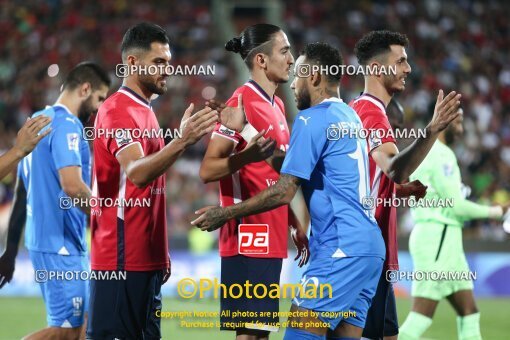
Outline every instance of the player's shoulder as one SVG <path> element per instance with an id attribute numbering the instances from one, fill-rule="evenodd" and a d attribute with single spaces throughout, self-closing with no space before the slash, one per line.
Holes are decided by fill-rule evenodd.
<path id="1" fill-rule="evenodd" d="M 230 105 L 237 105 L 237 99 L 240 93 L 243 97 L 243 105 L 245 106 L 261 104 L 266 105 L 271 105 L 272 103 L 271 99 L 268 96 L 257 84 L 251 81 L 249 81 L 244 84 L 236 89 L 230 99 L 229 98 Z M 274 103 L 283 105 L 281 99 L 274 95 Z"/>
<path id="2" fill-rule="evenodd" d="M 341 99 L 335 98 L 324 101 L 316 106 L 309 108 L 315 111 L 320 111 L 320 113 L 324 117 L 324 121 L 331 123 L 336 123 L 340 121 L 358 121 L 359 118 L 354 110 L 344 102 Z"/>
<path id="3" fill-rule="evenodd" d="M 54 114 L 52 121 L 52 127 L 55 131 L 56 128 L 64 128 L 74 130 L 81 130 L 83 127 L 83 125 L 79 119 L 79 118 L 72 114 L 65 108 L 58 105 L 52 107 Z"/>
<path id="4" fill-rule="evenodd" d="M 437 139 L 430 152 L 437 157 L 433 157 L 437 159 L 442 159 L 448 161 L 452 160 L 456 160 L 456 157 L 454 152 L 450 147 L 438 140 Z"/>
<path id="5" fill-rule="evenodd" d="M 371 116 L 375 117 L 379 116 L 386 117 L 385 111 L 385 107 L 383 103 L 378 99 L 370 95 L 364 94 L 352 100 L 348 105 L 353 108 L 360 116 Z"/>
<path id="6" fill-rule="evenodd" d="M 133 102 L 129 97 L 118 91 L 105 100 L 103 104 L 99 107 L 96 119 L 96 123 L 107 123 L 113 121 L 121 120 L 125 120 L 129 119 L 131 112 L 130 108 L 134 106 Z"/>
<path id="7" fill-rule="evenodd" d="M 389 129 L 391 128 L 388 118 L 386 114 L 382 105 L 376 104 L 368 100 L 360 100 L 357 102 L 355 100 L 348 105 L 357 113 L 363 124 L 365 128 L 369 128 L 377 126 L 383 126 Z"/>
<path id="8" fill-rule="evenodd" d="M 106 99 L 100 107 L 97 113 L 102 112 L 119 111 L 123 111 L 123 108 L 129 106 L 129 98 L 118 91 L 117 91 Z"/>
<path id="9" fill-rule="evenodd" d="M 295 119 L 295 124 L 299 124 L 300 122 L 306 126 L 312 126 L 319 127 L 327 124 L 327 115 L 328 107 L 324 105 L 319 104 L 303 110 L 299 111 Z"/>
<path id="10" fill-rule="evenodd" d="M 232 96 L 228 99 L 227 104 L 232 105 L 237 105 L 238 96 L 242 93 L 243 99 L 243 103 L 246 102 L 251 102 L 251 100 L 254 95 L 253 91 L 245 84 L 243 84 L 243 85 L 239 87 L 233 92 Z"/>

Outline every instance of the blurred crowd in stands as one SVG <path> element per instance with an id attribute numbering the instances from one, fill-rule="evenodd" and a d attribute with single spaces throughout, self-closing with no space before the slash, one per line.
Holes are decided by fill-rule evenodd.
<path id="1" fill-rule="evenodd" d="M 510 5 L 505 1 L 474 2 L 465 0 L 453 1 L 338 1 L 284 0 L 282 4 L 283 21 L 279 24 L 288 33 L 295 58 L 306 42 L 326 41 L 340 48 L 347 64 L 357 65 L 353 51 L 356 41 L 370 30 L 387 29 L 406 33 L 411 43 L 408 52 L 412 72 L 406 83 L 406 90 L 397 97 L 405 109 L 406 127 L 423 127 L 431 116 L 438 89 L 461 91 L 463 98 L 465 137 L 455 147 L 465 183 L 472 188 L 471 199 L 482 203 L 503 202 L 510 200 L 510 29 Z M 183 112 L 191 101 L 198 107 L 211 97 L 226 101 L 239 84 L 232 58 L 239 57 L 225 52 L 218 26 L 211 14 L 212 1 L 141 1 L 124 0 L 97 2 L 57 0 L 15 2 L 0 0 L 0 154 L 10 147 L 22 122 L 32 113 L 55 101 L 64 75 L 76 64 L 85 60 L 94 60 L 110 71 L 113 82 L 112 91 L 116 90 L 122 81 L 114 75 L 115 64 L 121 63 L 120 44 L 127 27 L 142 21 L 156 22 L 165 28 L 171 39 L 172 64 L 177 65 L 215 65 L 215 76 L 171 76 L 167 94 L 152 102 L 162 128 L 177 128 Z M 167 186 L 169 235 L 171 243 L 178 247 L 212 242 L 210 238 L 190 231 L 189 223 L 196 208 L 218 203 L 217 183 L 203 184 L 198 177 L 198 169 L 207 144 L 207 138 L 193 147 L 169 172 Z M 501 240 L 506 238 L 499 223 L 480 221 L 470 224 L 466 231 L 468 237 Z M 344 101 L 350 101 L 363 90 L 363 78 L 350 76 L 343 79 L 341 90 Z M 0 184 L 0 202 L 6 210 L 10 205 L 15 178 L 13 173 Z M 408 234 L 413 224 L 407 213 L 402 211 L 400 222 L 400 233 Z M 4 236 L 5 218 L 0 219 L 0 239 Z M 222 20 L 237 20 L 226 15 Z"/>
<path id="2" fill-rule="evenodd" d="M 285 5 L 285 24 L 295 51 L 299 51 L 305 43 L 323 40 L 341 48 L 346 64 L 357 64 L 353 51 L 355 43 L 365 33 L 372 30 L 386 29 L 406 33 L 411 43 L 407 51 L 413 71 L 406 81 L 406 90 L 395 97 L 404 105 L 406 127 L 424 126 L 430 119 L 439 89 L 454 90 L 462 93 L 462 106 L 464 110 L 464 138 L 455 147 L 464 183 L 472 188 L 471 199 L 488 204 L 495 202 L 503 203 L 509 201 L 510 177 L 510 63 L 510 4 L 505 1 L 490 1 L 486 2 L 462 0 L 452 1 L 427 0 L 419 1 L 323 1 L 319 3 L 307 0 L 286 0 Z M 491 239 L 504 239 L 505 235 L 499 222 L 478 221 L 471 224 L 467 231 L 470 236 Z M 343 100 L 349 100 L 357 96 L 363 89 L 363 78 L 359 77 L 344 77 L 341 89 Z M 408 233 L 413 226 L 406 213 L 402 215 L 399 224 L 402 233 Z"/>

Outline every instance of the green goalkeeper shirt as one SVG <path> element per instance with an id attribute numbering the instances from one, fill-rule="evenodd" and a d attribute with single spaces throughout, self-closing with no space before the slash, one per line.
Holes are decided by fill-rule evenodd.
<path id="1" fill-rule="evenodd" d="M 430 202 L 436 202 L 439 204 L 427 204 L 422 206 L 418 204 L 410 210 L 416 223 L 429 222 L 461 227 L 463 226 L 463 222 L 469 220 L 489 217 L 489 206 L 480 205 L 465 199 L 462 189 L 461 175 L 455 154 L 448 146 L 437 140 L 424 160 L 411 176 L 409 180 L 420 180 L 424 185 L 428 186 L 425 201 Z"/>

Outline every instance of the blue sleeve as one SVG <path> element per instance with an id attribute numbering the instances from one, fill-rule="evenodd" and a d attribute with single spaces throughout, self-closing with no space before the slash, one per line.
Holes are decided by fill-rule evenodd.
<path id="1" fill-rule="evenodd" d="M 80 125 L 67 119 L 57 126 L 51 134 L 51 138 L 50 145 L 52 157 L 57 170 L 69 166 L 82 166 L 82 161 L 80 151 L 80 145 L 82 137 Z"/>
<path id="2" fill-rule="evenodd" d="M 23 178 L 23 165 L 25 160 L 24 158 L 18 163 L 17 168 L 17 178 Z"/>
<path id="3" fill-rule="evenodd" d="M 292 175 L 309 181 L 311 175 L 314 170 L 317 163 L 321 157 L 324 149 L 327 144 L 327 127 L 325 123 L 325 118 L 326 112 L 322 112 L 306 110 L 296 116 L 291 134 L 290 145 L 286 155 L 282 166 L 281 173 Z"/>

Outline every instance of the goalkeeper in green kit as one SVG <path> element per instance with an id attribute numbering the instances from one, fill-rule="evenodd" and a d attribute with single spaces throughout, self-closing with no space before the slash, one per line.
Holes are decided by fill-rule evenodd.
<path id="1" fill-rule="evenodd" d="M 462 114 L 443 131 L 425 159 L 413 174 L 409 180 L 419 180 L 428 187 L 425 202 L 438 202 L 425 207 L 418 205 L 410 210 L 416 224 L 411 233 L 409 247 L 414 266 L 414 272 L 435 272 L 444 276 L 449 275 L 448 280 L 424 280 L 412 282 L 412 309 L 400 329 L 399 340 L 419 339 L 431 324 L 433 315 L 440 300 L 446 298 L 457 312 L 457 325 L 458 339 L 481 339 L 480 326 L 480 316 L 475 303 L 473 292 L 473 283 L 469 275 L 469 267 L 464 253 L 462 241 L 462 229 L 464 221 L 489 218 L 502 219 L 509 206 L 485 206 L 466 200 L 462 190 L 461 175 L 455 154 L 449 146 L 463 133 Z M 458 276 L 452 278 L 454 271 Z"/>

